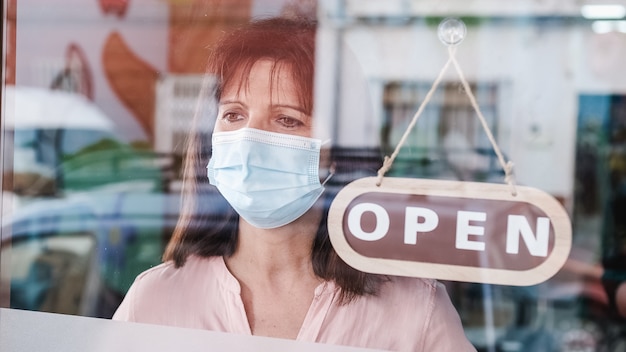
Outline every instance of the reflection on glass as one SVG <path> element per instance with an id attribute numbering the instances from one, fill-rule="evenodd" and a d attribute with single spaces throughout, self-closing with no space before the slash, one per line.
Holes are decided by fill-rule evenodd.
<path id="1" fill-rule="evenodd" d="M 535 287 L 521 288 L 451 282 L 445 283 L 473 344 L 484 351 L 620 351 L 626 343 L 625 323 L 606 293 L 624 281 L 624 183 L 626 110 L 624 106 L 626 45 L 623 21 L 595 22 L 581 17 L 578 3 L 547 11 L 544 2 L 470 7 L 465 2 L 401 1 L 321 1 L 320 15 L 332 43 L 319 51 L 320 95 L 334 95 L 316 108 L 329 118 L 338 172 L 327 185 L 337 190 L 352 179 L 376 174 L 384 155 L 390 154 L 440 68 L 445 51 L 435 32 L 444 16 L 466 14 L 467 36 L 458 47 L 458 60 L 468 74 L 479 103 L 506 155 L 517 163 L 515 171 L 521 183 L 547 190 L 563 201 L 572 214 L 575 237 L 571 260 L 557 277 Z M 4 93 L 2 144 L 5 152 L 3 166 L 0 301 L 6 296 L 14 308 L 110 318 L 137 274 L 158 263 L 179 214 L 182 150 L 203 77 L 207 46 L 221 33 L 248 21 L 251 17 L 315 11 L 314 1 L 299 0 L 183 1 L 157 1 L 9 0 L 6 23 L 6 82 Z M 425 111 L 390 175 L 495 182 L 503 175 L 470 107 L 452 76 L 447 78 Z M 200 215 L 220 219 L 221 213 L 209 188 Z M 369 97 L 354 96 L 364 81 Z M 348 76 L 358 69 L 363 77 Z M 206 126 L 207 139 L 213 126 Z M 56 97 L 66 103 L 51 103 Z"/>
<path id="2" fill-rule="evenodd" d="M 79 315 L 87 313 L 85 305 L 89 304 L 89 280 L 95 273 L 91 272 L 91 256 L 95 246 L 95 241 L 93 237 L 87 234 L 81 234 L 45 238 L 17 240 L 12 243 L 11 262 L 12 273 L 11 283 L 3 282 L 3 284 L 10 284 L 12 301 L 11 308 Z"/>
<path id="3" fill-rule="evenodd" d="M 3 218 L 4 233 L 11 233 L 2 240 L 6 243 L 12 242 L 10 274 L 2 272 L 4 278 L 10 277 L 11 307 L 35 310 L 96 316 L 110 316 L 137 273 L 159 262 L 163 247 L 168 200 L 163 190 L 164 176 L 171 160 L 144 148 L 139 148 L 123 141 L 116 134 L 111 119 L 85 97 L 76 93 L 16 86 L 6 88 L 7 95 L 14 105 L 14 113 L 4 131 L 13 138 L 13 157 L 12 188 L 5 191 L 5 197 L 11 196 L 14 205 L 11 218 Z M 81 296 L 74 299 L 61 291 L 67 284 L 62 280 L 73 281 Z M 78 302 L 74 308 L 63 302 L 48 303 L 51 296 L 60 296 Z M 89 234 L 90 247 L 77 254 L 68 249 L 84 247 L 82 233 Z M 83 266 L 84 278 L 64 271 L 75 271 L 74 266 Z"/>

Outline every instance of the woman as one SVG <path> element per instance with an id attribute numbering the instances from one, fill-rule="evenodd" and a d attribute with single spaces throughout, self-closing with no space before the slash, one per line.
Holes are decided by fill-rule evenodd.
<path id="1" fill-rule="evenodd" d="M 208 164 L 202 153 L 202 139 L 197 136 L 190 141 L 186 168 L 189 182 L 186 189 L 185 210 L 164 256 L 164 263 L 139 275 L 116 314 L 114 319 L 381 349 L 412 351 L 468 351 L 474 349 L 465 337 L 459 319 L 442 285 L 432 280 L 381 277 L 357 272 L 339 259 L 330 244 L 326 227 L 327 204 L 318 173 L 321 142 L 312 138 L 313 78 L 315 25 L 307 22 L 274 19 L 256 22 L 227 36 L 218 44 L 209 60 L 208 71 L 217 77 L 218 110 L 212 140 L 213 153 L 207 167 L 209 182 L 214 185 L 236 211 L 232 216 L 237 226 L 212 228 L 191 220 L 201 203 L 193 201 L 200 188 L 194 178 L 198 169 Z"/>

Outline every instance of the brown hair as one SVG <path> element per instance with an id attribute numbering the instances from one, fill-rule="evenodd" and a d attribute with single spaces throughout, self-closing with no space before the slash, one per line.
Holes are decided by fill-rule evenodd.
<path id="1" fill-rule="evenodd" d="M 209 158 L 209 139 L 196 128 L 210 119 L 215 119 L 215 104 L 207 103 L 206 98 L 219 98 L 223 87 L 246 77 L 255 63 L 263 58 L 274 62 L 274 70 L 288 68 L 293 75 L 302 105 L 311 114 L 313 102 L 315 23 L 307 20 L 295 20 L 278 18 L 258 21 L 224 36 L 213 49 L 207 67 L 207 77 L 196 115 L 196 126 L 189 136 L 184 171 L 183 208 L 176 227 L 163 257 L 165 261 L 172 260 L 177 268 L 183 266 L 189 254 L 205 257 L 216 256 L 229 256 L 234 253 L 238 239 L 238 216 L 234 211 L 212 186 L 208 185 L 205 168 Z M 311 257 L 315 274 L 322 279 L 334 281 L 341 289 L 341 302 L 346 303 L 360 295 L 376 293 L 380 280 L 378 276 L 363 273 L 350 267 L 338 257 L 330 242 L 326 224 L 327 212 L 333 195 L 325 191 L 324 198 L 324 213 L 312 246 Z M 211 196 L 211 202 L 201 202 L 202 196 Z M 247 82 L 238 82 L 240 90 Z"/>

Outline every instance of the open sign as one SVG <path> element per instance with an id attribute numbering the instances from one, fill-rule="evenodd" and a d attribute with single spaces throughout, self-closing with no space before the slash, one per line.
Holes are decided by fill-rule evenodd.
<path id="1" fill-rule="evenodd" d="M 351 183 L 340 192 L 331 205 L 328 224 L 331 242 L 340 257 L 348 264 L 362 271 L 383 274 L 422 277 L 450 280 L 512 285 L 531 285 L 547 280 L 559 270 L 567 258 L 571 247 L 571 223 L 566 211 L 558 201 L 546 193 L 530 187 L 517 187 L 517 195 L 512 195 L 510 186 L 482 183 L 396 178 L 386 178 L 380 187 L 376 186 L 377 178 L 362 178 Z"/>

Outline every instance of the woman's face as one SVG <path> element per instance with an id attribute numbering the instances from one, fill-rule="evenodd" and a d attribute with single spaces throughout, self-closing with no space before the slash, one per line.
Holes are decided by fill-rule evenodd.
<path id="1" fill-rule="evenodd" d="M 240 79 L 224 86 L 219 103 L 218 117 L 215 127 L 216 132 L 236 130 L 245 127 L 280 133 L 310 137 L 312 132 L 312 119 L 300 102 L 299 96 L 290 71 L 286 66 L 280 64 L 274 67 L 274 62 L 267 60 L 259 60 L 253 66 L 248 77 L 243 77 L 239 74 Z"/>

